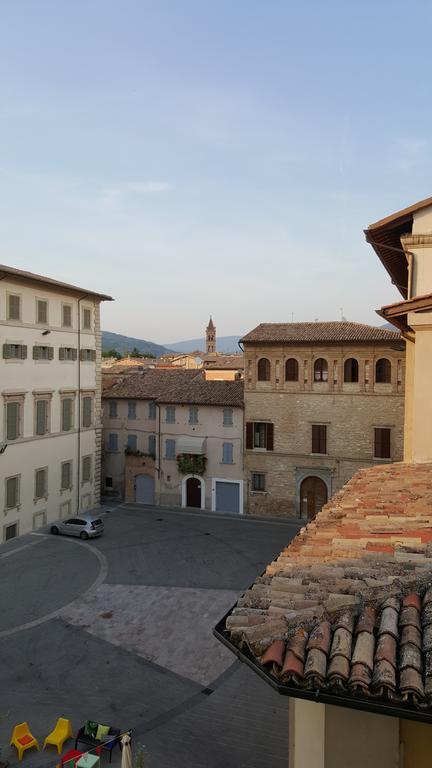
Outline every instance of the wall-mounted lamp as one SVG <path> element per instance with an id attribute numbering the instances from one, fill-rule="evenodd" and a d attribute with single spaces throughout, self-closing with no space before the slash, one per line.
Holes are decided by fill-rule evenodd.
<path id="1" fill-rule="evenodd" d="M 0 442 L 0 455 L 4 453 L 7 447 L 7 443 L 4 442 Z"/>
<path id="2" fill-rule="evenodd" d="M 46 330 L 42 332 L 42 335 L 45 336 L 51 333 L 51 331 L 50 330 Z"/>

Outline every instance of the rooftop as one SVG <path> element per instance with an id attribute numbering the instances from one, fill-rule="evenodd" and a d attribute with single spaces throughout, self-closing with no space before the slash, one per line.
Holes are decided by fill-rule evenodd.
<path id="1" fill-rule="evenodd" d="M 10 277 L 21 281 L 48 286 L 59 289 L 78 294 L 83 298 L 96 298 L 102 301 L 113 301 L 112 297 L 104 294 L 99 293 L 70 284 L 66 283 L 44 276 L 12 267 L 0 264 L 0 273 L 1 277 Z"/>
<path id="2" fill-rule="evenodd" d="M 319 344 L 392 342 L 401 341 L 399 332 L 358 323 L 345 321 L 332 321 L 327 322 L 283 323 L 262 323 L 243 337 L 240 342 L 248 343 Z"/>

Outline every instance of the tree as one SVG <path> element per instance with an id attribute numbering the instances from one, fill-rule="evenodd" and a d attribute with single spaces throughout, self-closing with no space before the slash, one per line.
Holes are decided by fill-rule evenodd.
<path id="1" fill-rule="evenodd" d="M 102 357 L 105 358 L 114 358 L 118 360 L 122 357 L 120 353 L 114 348 L 113 348 L 106 350 L 102 351 Z"/>

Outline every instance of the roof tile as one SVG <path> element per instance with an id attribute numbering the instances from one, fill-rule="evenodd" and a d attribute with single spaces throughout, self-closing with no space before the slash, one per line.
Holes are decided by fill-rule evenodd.
<path id="1" fill-rule="evenodd" d="M 324 343 L 400 342 L 402 338 L 398 332 L 359 323 L 344 321 L 331 321 L 326 322 L 282 323 L 262 323 L 248 333 L 241 339 L 241 343 L 283 343 L 287 344 Z"/>

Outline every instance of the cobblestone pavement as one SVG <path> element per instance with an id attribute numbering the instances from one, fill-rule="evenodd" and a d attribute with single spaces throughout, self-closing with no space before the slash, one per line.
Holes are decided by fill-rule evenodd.
<path id="1" fill-rule="evenodd" d="M 0 546 L 0 733 L 1 759 L 17 764 L 16 756 L 8 744 L 13 725 L 26 719 L 41 742 L 60 715 L 71 718 L 74 731 L 89 718 L 134 731 L 134 749 L 143 744 L 146 768 L 266 768 L 287 766 L 287 702 L 241 664 L 212 636 L 212 628 L 238 596 L 299 529 L 295 523 L 269 522 L 145 507 L 120 506 L 105 516 L 106 533 L 102 538 L 85 544 L 69 538 L 30 535 Z M 56 765 L 55 751 L 28 753 L 24 761 L 31 768 Z M 119 763 L 118 753 L 112 763 Z"/>

